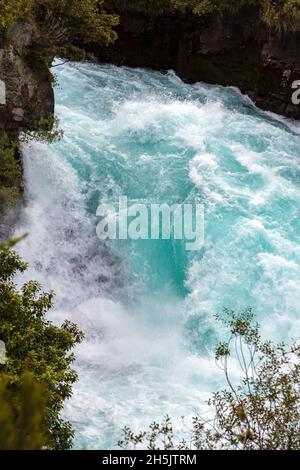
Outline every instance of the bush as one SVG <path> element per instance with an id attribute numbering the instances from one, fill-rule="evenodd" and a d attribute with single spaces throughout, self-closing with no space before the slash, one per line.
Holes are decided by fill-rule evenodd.
<path id="1" fill-rule="evenodd" d="M 261 19 L 270 27 L 278 30 L 295 31 L 300 31 L 300 0 L 218 0 L 170 0 L 176 8 L 183 10 L 191 10 L 196 14 L 201 15 L 206 14 L 210 14 L 218 12 L 227 11 L 235 12 L 247 6 L 254 6 L 259 10 Z"/>
<path id="2" fill-rule="evenodd" d="M 188 449 L 205 450 L 209 449 L 238 450 L 300 450 L 300 343 L 295 343 L 291 346 L 263 341 L 260 335 L 258 325 L 254 323 L 252 310 L 249 309 L 238 315 L 231 311 L 226 311 L 226 318 L 218 316 L 230 329 L 230 340 L 219 345 L 216 351 L 216 362 L 224 373 L 228 388 L 214 394 L 207 404 L 213 409 L 213 419 L 206 420 L 198 416 L 194 417 L 192 426 L 187 440 L 176 439 L 170 417 L 166 417 L 162 423 L 153 423 L 148 431 L 135 434 L 127 426 L 123 432 L 123 438 L 118 444 L 123 447 L 142 445 L 152 450 L 167 449 Z M 229 361 L 233 355 L 240 367 L 242 379 L 237 386 L 232 379 Z"/>
<path id="3" fill-rule="evenodd" d="M 9 392 L 14 398 L 19 394 L 24 382 L 23 375 L 24 369 L 28 370 L 39 384 L 43 385 L 47 393 L 47 397 L 43 420 L 43 434 L 47 437 L 46 446 L 50 449 L 69 449 L 72 444 L 73 430 L 69 422 L 63 420 L 60 416 L 64 403 L 72 394 L 72 384 L 77 380 L 77 374 L 71 367 L 74 360 L 73 347 L 82 340 L 83 335 L 73 323 L 67 321 L 60 327 L 54 325 L 45 318 L 46 312 L 52 307 L 53 293 L 43 293 L 38 283 L 33 281 L 27 283 L 19 290 L 12 280 L 17 273 L 25 272 L 27 266 L 10 246 L 0 244 L 0 339 L 4 342 L 6 347 L 7 359 L 4 365 L 0 366 L 1 377 L 9 382 Z"/>
<path id="4" fill-rule="evenodd" d="M 36 381 L 32 373 L 25 371 L 20 378 L 20 386 L 16 392 L 12 394 L 9 377 L 3 374 L 0 375 L 0 450 L 38 450 L 47 446 L 47 439 L 43 425 L 46 403 L 46 391 L 44 387 Z"/>
<path id="5" fill-rule="evenodd" d="M 0 137 L 0 218 L 10 209 L 16 206 L 20 200 L 22 180 L 21 170 L 20 166 L 15 157 L 16 153 L 16 144 L 11 142 L 7 134 L 3 133 Z"/>
<path id="6" fill-rule="evenodd" d="M 101 41 L 106 45 L 116 40 L 117 36 L 113 28 L 119 23 L 118 16 L 106 12 L 104 8 L 104 0 L 34 0 L 33 8 L 33 12 L 38 24 L 41 26 L 44 40 L 47 36 L 51 44 L 62 46 L 62 41 L 66 44 L 84 44 Z"/>
<path id="7" fill-rule="evenodd" d="M 273 27 L 278 30 L 293 31 L 300 31 L 300 0 L 263 0 L 261 8 L 261 13 L 263 21 L 270 27 Z"/>
<path id="8" fill-rule="evenodd" d="M 7 32 L 16 20 L 26 18 L 30 19 L 35 25 L 35 54 L 40 48 L 39 58 L 43 57 L 46 60 L 52 60 L 54 56 L 60 56 L 75 59 L 79 58 L 82 54 L 82 50 L 86 44 L 100 42 L 107 45 L 115 41 L 117 37 L 114 27 L 118 24 L 119 20 L 117 15 L 107 13 L 104 7 L 104 0 L 0 0 L 0 28 Z"/>
<path id="9" fill-rule="evenodd" d="M 23 17 L 27 16 L 31 9 L 32 8 L 33 0 L 0 0 L 0 28 L 7 29 L 18 19 L 25 18 Z"/>

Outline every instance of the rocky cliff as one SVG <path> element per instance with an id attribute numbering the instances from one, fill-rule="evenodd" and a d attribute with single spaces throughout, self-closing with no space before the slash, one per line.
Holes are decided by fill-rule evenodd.
<path id="1" fill-rule="evenodd" d="M 119 37 L 118 41 L 107 49 L 93 50 L 100 60 L 121 65 L 147 67 L 162 70 L 173 69 L 185 80 L 189 82 L 201 81 L 228 86 L 235 86 L 248 95 L 262 108 L 294 118 L 300 119 L 300 106 L 292 103 L 292 83 L 300 77 L 300 55 L 299 50 L 300 34 L 271 32 L 260 20 L 257 11 L 248 9 L 236 14 L 206 16 L 201 18 L 192 14 L 185 14 L 177 12 L 159 13 L 142 13 L 124 8 L 119 8 L 121 19 L 118 31 Z M 119 2 L 111 0 L 111 6 L 115 11 Z"/>
<path id="2" fill-rule="evenodd" d="M 35 33 L 35 26 L 29 21 L 18 21 L 12 28 L 9 33 L 0 39 L 0 239 L 7 239 L 18 213 L 18 207 L 22 193 L 22 176 L 20 155 L 16 143 L 21 132 L 51 129 L 54 106 L 54 97 L 51 74 L 45 62 L 36 54 Z"/>
<path id="3" fill-rule="evenodd" d="M 51 75 L 46 64 L 34 54 L 35 42 L 34 25 L 29 22 L 19 21 L 14 25 L 6 38 L 1 41 L 0 46 L 0 78 L 1 82 L 2 98 L 0 107 L 0 131 L 3 130 L 12 135 L 17 136 L 21 130 L 35 130 L 41 121 L 47 120 L 54 112 L 54 96 Z M 5 92 L 5 98 L 3 98 Z"/>

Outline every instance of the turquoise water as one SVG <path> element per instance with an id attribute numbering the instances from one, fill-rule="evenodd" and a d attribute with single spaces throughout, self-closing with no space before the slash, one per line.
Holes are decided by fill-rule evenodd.
<path id="1" fill-rule="evenodd" d="M 76 351 L 79 380 L 74 389 L 74 398 L 66 404 L 65 414 L 76 428 L 75 448 L 111 448 L 116 446 L 122 427 L 127 424 L 138 430 L 167 413 L 176 419 L 182 415 L 191 416 L 198 410 L 205 412 L 205 401 L 211 392 L 223 385 L 221 372 L 214 366 L 213 351 L 221 331 L 215 323 L 214 314 L 226 307 L 239 310 L 252 305 L 267 337 L 286 340 L 300 334 L 299 310 L 300 301 L 300 132 L 296 125 L 258 110 L 236 90 L 202 84 L 186 85 L 172 72 L 167 74 L 102 65 L 68 64 L 55 69 L 59 83 L 56 93 L 56 109 L 64 135 L 63 140 L 50 146 L 36 143 L 24 147 L 25 194 L 26 199 L 17 233 L 30 232 L 30 237 L 20 245 L 20 252 L 31 265 L 26 277 L 37 279 L 56 292 L 55 310 L 49 316 L 57 322 L 70 317 L 86 331 L 86 338 Z M 182 241 L 113 241 L 102 243 L 96 236 L 96 208 L 103 202 L 115 203 L 124 194 L 131 201 L 176 203 L 203 202 L 205 210 L 205 244 L 201 251 L 187 252 Z"/>

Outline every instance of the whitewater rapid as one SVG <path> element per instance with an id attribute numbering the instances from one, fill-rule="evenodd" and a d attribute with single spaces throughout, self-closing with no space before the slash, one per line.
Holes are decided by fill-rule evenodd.
<path id="1" fill-rule="evenodd" d="M 277 340 L 300 335 L 300 276 L 300 132 L 296 125 L 257 110 L 250 101 L 236 90 L 202 84 L 186 85 L 172 72 L 165 75 L 150 71 L 103 65 L 67 64 L 56 68 L 59 86 L 56 90 L 56 110 L 64 136 L 61 141 L 50 145 L 35 143 L 23 146 L 25 201 L 16 234 L 28 232 L 30 236 L 17 247 L 30 267 L 21 280 L 36 279 L 56 293 L 55 307 L 48 317 L 58 323 L 69 317 L 86 332 L 86 338 L 76 351 L 79 380 L 74 389 L 74 397 L 66 404 L 65 415 L 76 428 L 75 448 L 115 448 L 122 428 L 126 424 L 139 431 L 153 420 L 168 414 L 176 418 L 204 410 L 204 402 L 212 391 L 223 385 L 223 377 L 214 364 L 213 353 L 220 332 L 213 315 L 226 307 L 239 310 L 252 306 L 261 324 L 264 336 Z M 119 241 L 101 242 L 96 235 L 96 208 L 103 202 L 115 203 L 124 194 L 131 201 L 178 203 L 201 201 L 205 208 L 205 246 L 200 252 L 186 252 L 180 241 Z"/>

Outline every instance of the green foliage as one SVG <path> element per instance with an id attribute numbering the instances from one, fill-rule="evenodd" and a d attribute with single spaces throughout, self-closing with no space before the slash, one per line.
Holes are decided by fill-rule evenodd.
<path id="1" fill-rule="evenodd" d="M 261 13 L 263 21 L 270 27 L 274 27 L 278 30 L 295 31 L 300 31 L 300 0 L 263 0 L 261 7 Z"/>
<path id="2" fill-rule="evenodd" d="M 32 373 L 35 379 L 47 389 L 47 399 L 44 412 L 43 423 L 44 434 L 47 438 L 46 447 L 52 449 L 67 449 L 71 447 L 73 430 L 69 423 L 61 419 L 60 414 L 64 405 L 64 401 L 72 395 L 72 384 L 76 381 L 77 375 L 71 367 L 74 360 L 73 347 L 82 340 L 83 335 L 73 323 L 67 321 L 60 327 L 54 325 L 44 317 L 48 310 L 52 307 L 53 293 L 43 293 L 38 283 L 33 281 L 27 283 L 19 290 L 12 280 L 16 274 L 25 271 L 27 267 L 16 252 L 11 250 L 9 246 L 0 245 L 0 338 L 6 345 L 7 360 L 1 368 L 1 374 L 8 382 L 12 394 L 18 394 L 22 386 L 22 375 L 25 368 Z"/>
<path id="3" fill-rule="evenodd" d="M 198 416 L 194 417 L 187 440 L 177 440 L 170 418 L 166 417 L 162 423 L 153 423 L 148 431 L 135 434 L 127 427 L 123 430 L 123 439 L 118 443 L 122 448 L 144 446 L 151 450 L 166 449 L 190 449 L 205 450 L 209 449 L 238 450 L 300 450 L 300 343 L 295 343 L 290 347 L 284 344 L 275 344 L 269 341 L 263 341 L 259 331 L 259 327 L 253 320 L 253 313 L 250 308 L 240 314 L 227 310 L 225 316 L 216 316 L 230 329 L 230 337 L 228 341 L 219 345 L 216 351 L 216 362 L 224 374 L 228 388 L 213 394 L 208 404 L 214 412 L 211 421 Z M 231 377 L 231 362 L 240 367 L 241 381 L 237 385 Z"/>
<path id="4" fill-rule="evenodd" d="M 49 60 L 55 56 L 61 56 L 77 60 L 80 49 L 82 55 L 82 50 L 86 44 L 100 42 L 107 45 L 115 41 L 117 37 L 114 27 L 119 23 L 119 19 L 117 15 L 107 13 L 104 7 L 104 0 L 0 0 L 0 28 L 7 31 L 17 19 L 28 18 L 35 24 L 35 52 L 46 60 Z"/>
<path id="5" fill-rule="evenodd" d="M 236 12 L 248 6 L 256 7 L 260 14 L 261 19 L 270 27 L 279 30 L 296 31 L 300 31 L 300 0 L 147 0 L 110 0 L 111 3 L 122 10 L 131 9 L 138 11 L 142 11 L 146 13 L 161 13 L 174 8 L 184 12 L 192 11 L 195 15 L 203 15 L 226 12 Z"/>
<path id="6" fill-rule="evenodd" d="M 22 179 L 21 170 L 20 166 L 15 157 L 16 153 L 16 144 L 11 141 L 7 134 L 3 133 L 0 137 L 0 217 L 4 215 L 8 210 L 16 206 L 20 199 Z"/>
<path id="7" fill-rule="evenodd" d="M 219 9 L 218 0 L 172 0 L 172 2 L 176 8 L 177 8 L 184 11 L 188 10 L 192 10 L 194 13 L 199 15 L 208 14 L 212 13 Z"/>
<path id="8" fill-rule="evenodd" d="M 16 19 L 31 16 L 38 28 L 36 44 L 43 49 L 43 54 L 52 57 L 56 55 L 76 60 L 81 57 L 84 46 L 90 43 L 100 42 L 104 44 L 110 44 L 118 38 L 115 29 L 119 22 L 118 15 L 105 11 L 105 0 L 0 0 L 0 28 L 8 29 Z M 176 9 L 183 11 L 191 11 L 198 15 L 210 14 L 227 11 L 235 12 L 247 6 L 254 6 L 259 10 L 262 21 L 270 27 L 279 30 L 300 31 L 300 0 L 109 0 L 110 11 L 121 11 L 132 10 L 155 15 Z"/>
<path id="9" fill-rule="evenodd" d="M 21 241 L 25 239 L 28 235 L 26 234 L 18 238 L 11 240 L 8 242 L 0 242 L 0 251 L 2 250 L 6 250 L 11 248 L 15 246 Z"/>
<path id="10" fill-rule="evenodd" d="M 38 450 L 46 447 L 48 438 L 46 437 L 43 423 L 47 397 L 45 387 L 38 383 L 31 372 L 25 371 L 20 378 L 20 385 L 16 392 L 13 392 L 10 382 L 9 377 L 4 374 L 0 374 L 0 450 Z"/>
<path id="11" fill-rule="evenodd" d="M 33 0 L 0 0 L 0 28 L 6 29 L 10 27 L 16 20 L 20 18 L 24 18 L 30 11 L 32 7 Z"/>
<path id="12" fill-rule="evenodd" d="M 58 42 L 54 45 L 61 45 L 61 40 L 65 43 L 78 44 L 86 44 L 90 42 L 96 42 L 100 41 L 106 44 L 113 42 L 117 37 L 113 27 L 117 25 L 119 21 L 117 16 L 106 12 L 104 8 L 104 0 L 34 0 L 33 12 L 38 21 L 43 33 L 47 36 L 51 43 Z"/>
<path id="13" fill-rule="evenodd" d="M 300 31 L 300 0 L 171 0 L 176 8 L 185 10 L 190 9 L 196 14 L 200 15 L 218 12 L 227 11 L 235 12 L 247 6 L 255 6 L 260 12 L 261 19 L 270 27 L 278 30 L 295 31 Z"/>
<path id="14" fill-rule="evenodd" d="M 63 131 L 59 127 L 59 121 L 57 117 L 52 115 L 45 119 L 41 120 L 37 123 L 33 123 L 32 128 L 37 130 L 28 131 L 20 136 L 20 141 L 27 143 L 31 141 L 37 141 L 51 144 L 60 140 L 63 136 Z"/>

